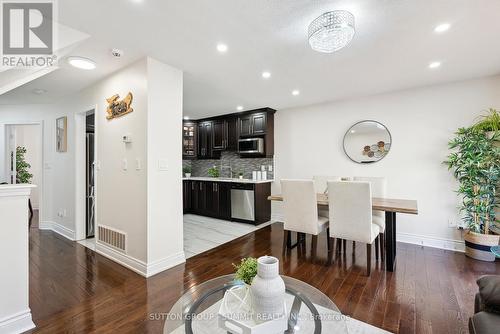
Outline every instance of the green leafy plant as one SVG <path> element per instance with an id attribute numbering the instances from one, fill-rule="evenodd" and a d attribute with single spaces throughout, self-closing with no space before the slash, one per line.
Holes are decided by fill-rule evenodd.
<path id="1" fill-rule="evenodd" d="M 496 110 L 492 108 L 490 108 L 487 115 L 485 115 L 481 116 L 479 121 L 473 126 L 476 130 L 480 131 L 489 132 L 496 132 L 500 131 L 500 113 Z"/>
<path id="2" fill-rule="evenodd" d="M 27 151 L 25 147 L 18 146 L 16 149 L 16 183 L 31 183 L 33 176 L 29 171 L 30 167 L 32 166 L 28 163 L 27 163 L 25 159 L 25 155 Z"/>
<path id="3" fill-rule="evenodd" d="M 491 137 L 483 130 L 475 126 L 468 128 L 460 128 L 456 133 L 456 137 L 449 142 L 449 148 L 455 152 L 450 153 L 446 162 L 449 170 L 453 170 L 453 174 L 460 184 L 459 188 L 457 192 L 463 198 L 460 210 L 464 215 L 463 220 L 471 231 L 479 233 L 488 234 L 490 229 L 490 224 L 498 223 L 495 216 L 495 208 L 498 207 L 498 199 L 496 193 L 500 177 L 500 147 L 496 144 L 500 137 L 500 132 L 495 132 Z"/>
<path id="4" fill-rule="evenodd" d="M 220 172 L 217 166 L 214 166 L 208 169 L 208 175 L 211 177 L 218 177 L 220 176 Z"/>
<path id="5" fill-rule="evenodd" d="M 257 274 L 257 259 L 255 258 L 250 257 L 248 258 L 243 258 L 240 263 L 240 264 L 237 265 L 233 264 L 233 266 L 236 270 L 235 275 L 235 279 L 240 280 L 249 285 L 252 283 L 253 279 Z"/>
<path id="6" fill-rule="evenodd" d="M 193 171 L 192 170 L 191 166 L 184 166 L 183 169 L 183 173 L 185 174 L 189 174 Z"/>

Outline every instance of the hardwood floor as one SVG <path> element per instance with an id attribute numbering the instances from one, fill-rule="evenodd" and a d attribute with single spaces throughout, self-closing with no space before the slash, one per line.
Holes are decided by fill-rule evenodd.
<path id="1" fill-rule="evenodd" d="M 185 290 L 198 283 L 233 271 L 232 264 L 247 256 L 275 255 L 281 259 L 282 273 L 305 281 L 321 290 L 335 302 L 344 314 L 393 332 L 406 333 L 466 333 L 468 317 L 472 314 L 474 295 L 477 290 L 475 279 L 484 274 L 500 274 L 500 264 L 474 261 L 459 253 L 397 243 L 398 261 L 394 273 L 386 272 L 381 264 L 373 258 L 371 276 L 366 278 L 366 247 L 356 247 L 355 256 L 351 254 L 352 244 L 348 243 L 347 253 L 337 258 L 331 266 L 327 266 L 326 240 L 321 236 L 318 241 L 318 250 L 315 257 L 310 254 L 310 239 L 307 240 L 307 250 L 295 248 L 287 254 L 282 254 L 283 235 L 282 224 L 277 223 L 191 258 L 184 264 L 150 278 L 146 279 L 76 243 L 71 242 L 52 232 L 32 228 L 30 234 L 30 304 L 37 333 L 162 333 L 164 321 L 155 314 L 166 313 Z"/>

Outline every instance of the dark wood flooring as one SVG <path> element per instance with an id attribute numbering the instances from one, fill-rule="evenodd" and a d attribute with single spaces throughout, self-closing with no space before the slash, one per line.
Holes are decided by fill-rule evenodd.
<path id="1" fill-rule="evenodd" d="M 356 247 L 356 254 L 351 256 L 351 243 L 348 243 L 347 254 L 340 255 L 331 266 L 327 266 L 326 238 L 319 238 L 317 256 L 310 255 L 310 238 L 305 249 L 293 249 L 290 253 L 282 255 L 282 224 L 274 224 L 192 258 L 184 264 L 150 278 L 146 279 L 76 243 L 70 241 L 52 232 L 32 228 L 30 234 L 30 304 L 37 333 L 162 333 L 164 320 L 154 320 L 154 314 L 168 312 L 170 308 L 186 289 L 201 282 L 233 271 L 232 264 L 247 256 L 275 255 L 281 259 L 282 273 L 307 282 L 321 290 L 335 302 L 344 314 L 393 332 L 406 333 L 466 333 L 468 317 L 472 315 L 474 295 L 477 291 L 475 280 L 483 274 L 500 274 L 500 264 L 474 261 L 459 253 L 397 243 L 398 256 L 395 273 L 386 272 L 381 264 L 373 259 L 371 277 L 365 276 L 366 256 L 366 247 Z"/>

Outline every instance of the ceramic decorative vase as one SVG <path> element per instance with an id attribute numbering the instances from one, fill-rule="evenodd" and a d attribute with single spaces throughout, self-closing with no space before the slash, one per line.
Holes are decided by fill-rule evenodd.
<path id="1" fill-rule="evenodd" d="M 258 258 L 257 275 L 253 280 L 250 289 L 252 300 L 252 305 L 254 313 L 257 317 L 257 320 L 264 321 L 276 319 L 278 317 L 283 316 L 284 311 L 285 287 L 284 281 L 279 274 L 279 261 L 277 258 L 269 256 L 265 256 Z"/>

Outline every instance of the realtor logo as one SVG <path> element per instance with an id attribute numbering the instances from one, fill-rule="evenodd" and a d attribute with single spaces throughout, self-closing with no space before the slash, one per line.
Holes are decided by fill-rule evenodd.
<path id="1" fill-rule="evenodd" d="M 2 65 L 9 67 L 20 67 L 51 66 L 55 58 L 53 57 L 54 45 L 54 2 L 50 0 L 39 1 L 37 0 L 26 1 L 18 0 L 1 0 L 2 35 Z"/>

